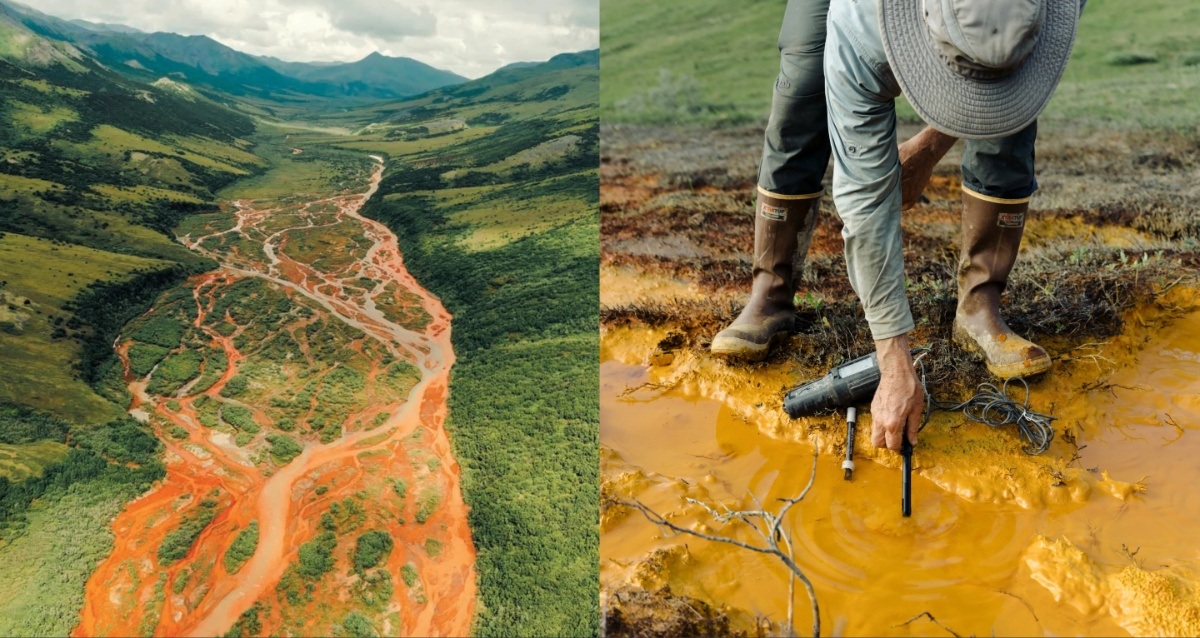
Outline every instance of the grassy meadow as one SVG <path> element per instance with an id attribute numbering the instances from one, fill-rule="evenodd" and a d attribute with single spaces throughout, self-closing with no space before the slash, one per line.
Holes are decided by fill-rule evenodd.
<path id="1" fill-rule="evenodd" d="M 122 279 L 137 271 L 147 271 L 166 265 L 164 261 L 116 253 L 34 237 L 8 233 L 0 238 L 0 293 L 4 298 L 9 319 L 0 325 L 0 347 L 5 353 L 5 372 L 0 378 L 0 403 L 16 403 L 37 407 L 82 425 L 92 425 L 119 416 L 124 410 L 98 395 L 71 366 L 80 353 L 80 341 L 66 337 L 66 326 L 73 314 L 69 308 L 69 302 L 93 284 Z"/>
<path id="2" fill-rule="evenodd" d="M 601 117 L 607 123 L 734 125 L 766 123 L 773 79 L 778 70 L 777 39 L 785 5 L 783 1 L 751 2 L 734 5 L 714 0 L 669 0 L 647 4 L 630 0 L 605 0 L 601 5 L 603 29 L 600 34 L 604 68 L 601 96 Z M 1082 15 L 1071 61 L 1042 121 L 1052 124 L 1082 125 L 1127 130 L 1147 127 L 1195 130 L 1197 121 L 1194 96 L 1200 88 L 1200 43 L 1195 36 L 1195 25 L 1200 18 L 1200 5 L 1156 0 L 1129 3 L 1118 0 L 1090 0 Z M 899 116 L 915 121 L 915 113 L 900 99 Z"/>

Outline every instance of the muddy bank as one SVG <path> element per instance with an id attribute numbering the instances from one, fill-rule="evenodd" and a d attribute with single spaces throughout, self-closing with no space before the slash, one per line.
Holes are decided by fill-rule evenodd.
<path id="1" fill-rule="evenodd" d="M 1040 192 L 1034 197 L 1021 256 L 1004 298 L 1010 325 L 1062 353 L 1088 341 L 1119 333 L 1125 310 L 1152 301 L 1157 293 L 1200 269 L 1196 239 L 1200 231 L 1200 189 L 1190 177 L 1200 164 L 1196 141 L 1167 135 L 1128 137 L 1103 132 L 1049 131 L 1041 135 L 1038 152 Z M 601 168 L 602 320 L 606 326 L 636 325 L 661 326 L 681 332 L 691 346 L 699 348 L 738 312 L 749 286 L 754 175 L 762 137 L 757 130 L 708 131 L 606 127 Z M 957 265 L 960 143 L 937 168 L 924 204 L 904 214 L 903 227 L 909 295 L 918 324 L 914 340 L 940 346 L 934 360 L 945 379 L 971 387 L 988 377 L 982 365 L 973 365 L 948 339 L 955 304 L 954 277 Z M 807 260 L 801 273 L 799 330 L 786 356 L 817 370 L 870 348 L 869 334 L 845 272 L 839 223 L 830 199 L 826 197 Z"/>
<path id="2" fill-rule="evenodd" d="M 841 262 L 840 228 L 828 201 L 800 284 L 800 329 L 786 349 L 760 365 L 729 364 L 706 355 L 707 339 L 737 313 L 749 284 L 753 169 L 760 142 L 753 130 L 706 133 L 625 129 L 606 132 L 602 171 L 602 482 L 606 498 L 639 498 L 680 525 L 712 530 L 706 513 L 686 498 L 737 507 L 794 495 L 807 479 L 814 449 L 819 453 L 817 484 L 792 519 L 801 565 L 817 587 L 827 631 L 840 634 L 945 634 L 923 612 L 958 634 L 1181 633 L 1193 626 L 1200 562 L 1186 531 L 1197 525 L 1196 470 L 1185 460 L 1199 452 L 1198 366 L 1195 222 L 1200 196 L 1185 176 L 1196 166 L 1195 142 L 1167 136 L 1043 135 L 1039 147 L 1041 189 L 1004 307 L 1012 325 L 1044 343 L 1055 359 L 1053 370 L 1032 386 L 1032 406 L 1057 415 L 1055 443 L 1042 457 L 1025 456 L 1015 431 L 988 428 L 951 413 L 934 415 L 917 451 L 913 519 L 900 519 L 898 457 L 869 447 L 869 415 L 860 421 L 855 480 L 842 481 L 845 424 L 837 417 L 789 420 L 778 407 L 783 390 L 824 372 L 825 366 L 872 348 Z M 740 632 L 783 633 L 787 572 L 772 559 L 688 537 L 670 537 L 623 507 L 607 507 L 602 516 L 602 590 L 695 598 L 729 617 Z M 925 204 L 905 216 L 906 260 L 919 342 L 934 345 L 930 385 L 944 401 L 987 379 L 986 371 L 949 342 L 957 236 L 957 163 L 952 157 L 938 167 Z M 808 628 L 807 603 L 799 596 L 795 626 Z M 606 598 L 611 607 L 636 606 L 638 598 L 627 593 L 622 601 Z"/>

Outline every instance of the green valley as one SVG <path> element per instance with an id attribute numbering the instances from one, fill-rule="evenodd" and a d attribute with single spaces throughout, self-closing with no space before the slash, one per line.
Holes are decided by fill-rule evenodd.
<path id="1" fill-rule="evenodd" d="M 0 476 L 0 630 L 2 634 L 292 633 L 438 633 L 594 635 L 598 630 L 597 549 L 598 53 L 562 54 L 543 64 L 515 65 L 478 80 L 413 75 L 447 85 L 408 99 L 394 98 L 419 89 L 379 81 L 387 59 L 340 72 L 363 85 L 349 96 L 312 87 L 336 76 L 328 69 L 266 91 L 232 92 L 230 72 L 121 67 L 107 57 L 141 36 L 100 39 L 6 5 L 0 13 Z M 264 508 L 278 488 L 293 499 L 276 511 Z M 277 60 L 261 62 L 273 73 L 301 73 Z M 465 609 L 462 618 L 424 610 Z"/>

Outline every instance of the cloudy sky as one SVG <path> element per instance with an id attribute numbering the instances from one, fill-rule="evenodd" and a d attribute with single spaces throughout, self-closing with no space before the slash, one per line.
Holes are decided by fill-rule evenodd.
<path id="1" fill-rule="evenodd" d="M 557 53 L 598 48 L 599 0 L 123 0 L 22 0 L 26 4 L 55 17 L 129 25 L 145 31 L 166 31 L 189 35 L 207 35 L 231 47 L 252 54 L 273 56 L 290 61 L 352 61 L 377 51 L 387 55 L 411 57 L 474 79 L 512 62 L 545 60 Z"/>

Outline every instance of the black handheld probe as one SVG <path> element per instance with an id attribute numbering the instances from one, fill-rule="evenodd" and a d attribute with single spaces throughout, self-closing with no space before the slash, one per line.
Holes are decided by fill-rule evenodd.
<path id="1" fill-rule="evenodd" d="M 847 436 L 846 457 L 842 465 L 845 480 L 851 479 L 854 466 L 852 458 L 858 406 L 871 400 L 880 382 L 881 374 L 876 353 L 872 352 L 834 368 L 826 376 L 802 385 L 788 392 L 784 397 L 783 406 L 786 413 L 793 418 L 812 415 L 825 410 L 847 408 Z M 905 435 L 902 446 L 903 469 L 902 490 L 902 514 L 906 517 L 911 515 L 911 467 L 912 447 Z"/>
<path id="2" fill-rule="evenodd" d="M 926 421 L 933 411 L 962 411 L 966 418 L 994 427 L 1015 424 L 1026 443 L 1025 453 L 1036 455 L 1047 451 L 1054 436 L 1053 416 L 1038 413 L 1030 409 L 1029 387 L 1022 378 L 1007 379 L 1000 388 L 990 383 L 981 384 L 972 397 L 961 403 L 942 403 L 932 398 L 926 385 L 924 368 L 920 362 L 928 348 L 918 348 L 913 350 L 926 400 L 924 417 Z M 870 401 L 875 393 L 881 377 L 876 353 L 871 353 L 836 367 L 823 377 L 794 388 L 785 394 L 783 404 L 784 411 L 794 419 L 834 409 L 847 409 L 847 436 L 846 457 L 842 464 L 845 480 L 851 480 L 854 467 L 853 452 L 858 406 Z M 902 515 L 909 517 L 912 509 L 911 480 L 913 447 L 905 432 L 901 445 L 902 468 Z M 1013 400 L 1008 386 L 1014 382 L 1023 387 L 1026 392 L 1023 401 Z"/>

